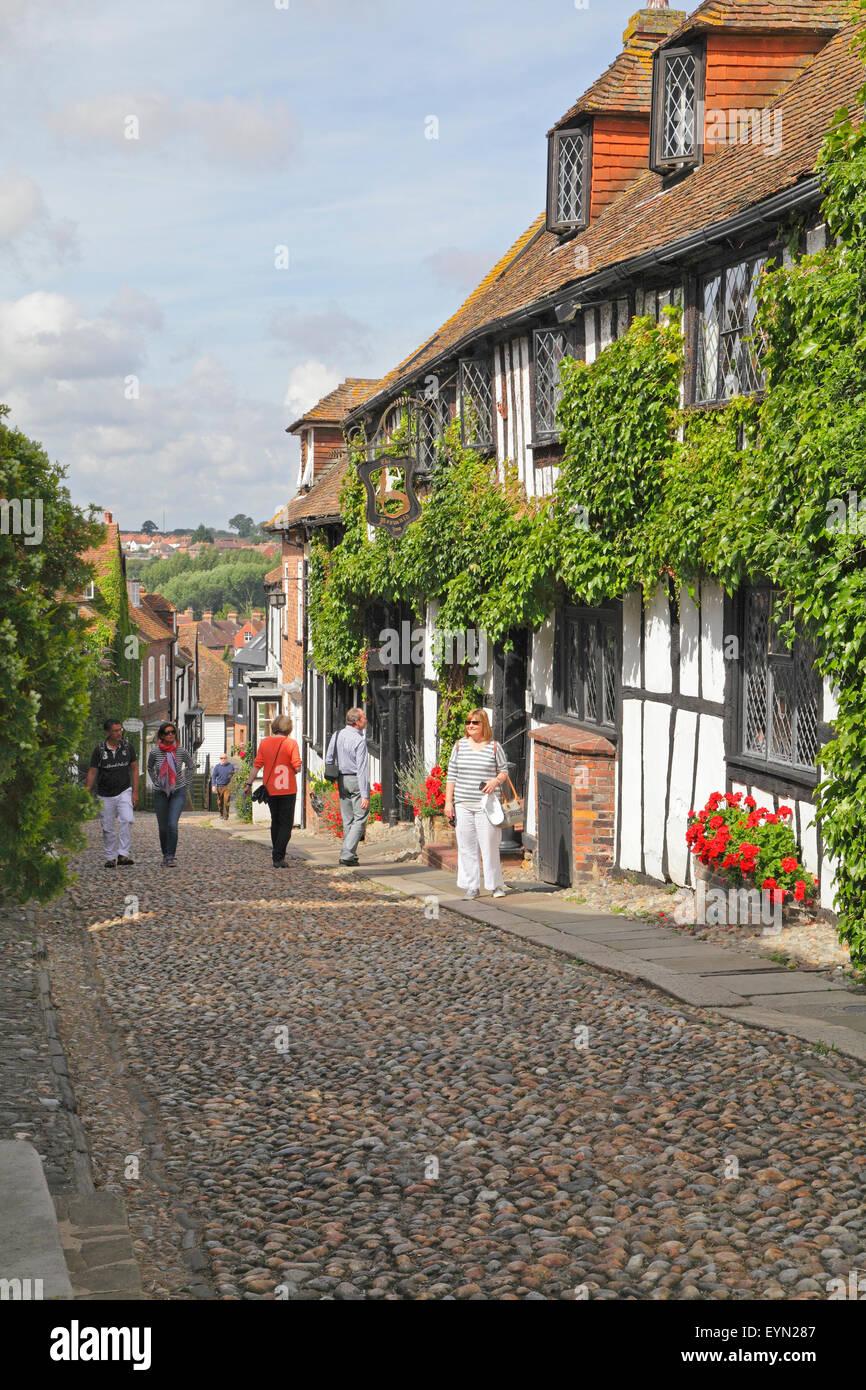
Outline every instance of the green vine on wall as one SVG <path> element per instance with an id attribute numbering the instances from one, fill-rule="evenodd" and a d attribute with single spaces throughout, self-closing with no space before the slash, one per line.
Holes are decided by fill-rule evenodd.
<path id="1" fill-rule="evenodd" d="M 552 498 L 527 498 L 510 467 L 501 475 L 493 463 L 461 445 L 456 424 L 449 431 L 420 518 L 400 540 L 366 530 L 363 487 L 350 467 L 341 501 L 346 535 L 331 551 L 317 541 L 311 573 L 312 644 L 317 668 L 354 680 L 362 673 L 366 610 L 376 599 L 407 600 L 419 613 L 436 598 L 439 629 L 484 628 L 491 643 L 503 643 L 515 627 L 536 628 L 547 616 L 559 587 L 589 605 L 669 580 L 675 592 L 708 577 L 730 592 L 752 580 L 770 580 L 793 606 L 794 626 L 816 641 L 818 667 L 839 692 L 833 739 L 825 748 L 818 803 L 825 846 L 839 862 L 836 887 L 840 937 L 848 942 L 854 964 L 866 964 L 866 500 L 866 135 L 842 112 L 826 141 L 820 163 L 826 190 L 823 213 L 834 242 L 828 250 L 766 271 L 758 294 L 766 384 L 761 398 L 736 398 L 722 409 L 683 411 L 678 402 L 684 355 L 678 310 L 669 311 L 661 325 L 640 318 L 590 365 L 566 360 L 559 417 L 565 454 Z M 828 529 L 828 514 L 845 505 L 850 521 L 844 531 Z M 446 725 L 459 704 L 445 681 Z"/>

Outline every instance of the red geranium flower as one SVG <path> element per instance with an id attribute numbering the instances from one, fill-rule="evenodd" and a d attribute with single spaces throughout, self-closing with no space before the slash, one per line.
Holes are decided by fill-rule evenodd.
<path id="1" fill-rule="evenodd" d="M 743 804 L 747 807 L 754 809 L 757 804 L 754 798 L 750 796 L 745 796 Z"/>
<path id="2" fill-rule="evenodd" d="M 781 870 L 786 873 L 794 873 L 798 867 L 796 857 L 792 856 L 787 856 L 781 860 Z"/>
<path id="3" fill-rule="evenodd" d="M 775 890 L 778 886 L 774 878 L 765 878 L 761 886 L 763 890 Z"/>
<path id="4" fill-rule="evenodd" d="M 803 880 L 798 880 L 795 885 L 794 892 L 794 897 L 797 902 L 801 902 L 805 896 L 805 884 Z"/>

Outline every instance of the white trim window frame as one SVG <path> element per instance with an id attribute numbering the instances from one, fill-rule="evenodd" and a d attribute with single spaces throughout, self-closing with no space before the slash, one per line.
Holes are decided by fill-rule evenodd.
<path id="1" fill-rule="evenodd" d="M 489 353 L 475 357 L 461 358 L 459 362 L 459 375 L 461 436 L 464 447 L 472 448 L 485 452 L 493 449 L 493 380 L 492 359 Z"/>
<path id="2" fill-rule="evenodd" d="M 148 656 L 148 703 L 153 704 L 155 700 L 155 660 L 153 656 Z"/>

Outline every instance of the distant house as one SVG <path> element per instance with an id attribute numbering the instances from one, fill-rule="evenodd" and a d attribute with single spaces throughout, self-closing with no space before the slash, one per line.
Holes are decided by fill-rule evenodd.
<path id="1" fill-rule="evenodd" d="M 260 713 L 259 708 L 260 701 L 252 698 L 253 691 L 259 692 L 266 665 L 266 636 L 262 629 L 252 640 L 249 645 L 237 650 L 232 661 L 231 671 L 232 677 L 229 693 L 231 705 L 230 722 L 233 728 L 233 741 L 237 744 L 258 743 L 253 726 Z M 268 708 L 260 712 L 263 720 L 268 719 Z M 275 718 L 278 711 L 275 704 L 269 718 Z"/>
<path id="2" fill-rule="evenodd" d="M 174 675 L 174 652 L 176 637 L 174 627 L 173 610 L 160 595 L 142 593 L 140 580 L 127 580 L 131 616 L 141 643 L 139 654 L 141 660 L 140 687 L 141 716 L 145 726 L 145 739 L 149 743 L 161 723 L 172 718 L 172 698 Z"/>
<path id="3" fill-rule="evenodd" d="M 212 766 L 228 748 L 227 740 L 229 731 L 233 724 L 229 717 L 229 697 L 232 675 L 231 667 L 218 655 L 199 643 L 198 652 L 199 685 L 198 690 L 199 701 L 202 707 L 202 732 L 203 742 L 199 751 L 199 765 L 209 756 Z"/>

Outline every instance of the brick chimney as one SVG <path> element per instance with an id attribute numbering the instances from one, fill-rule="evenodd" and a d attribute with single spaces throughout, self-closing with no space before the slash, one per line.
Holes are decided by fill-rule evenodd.
<path id="1" fill-rule="evenodd" d="M 209 623 L 213 622 L 213 610 L 203 610 L 202 615 L 202 621 Z"/>
<path id="2" fill-rule="evenodd" d="M 113 516 L 111 511 L 105 509 L 104 514 L 104 521 L 106 525 L 112 524 L 113 520 Z"/>
<path id="3" fill-rule="evenodd" d="M 253 622 L 258 622 L 260 623 L 264 621 L 264 609 L 256 608 L 251 610 L 251 618 Z"/>
<path id="4" fill-rule="evenodd" d="M 237 610 L 228 610 L 226 616 L 226 620 L 234 623 L 238 623 L 238 614 Z"/>

